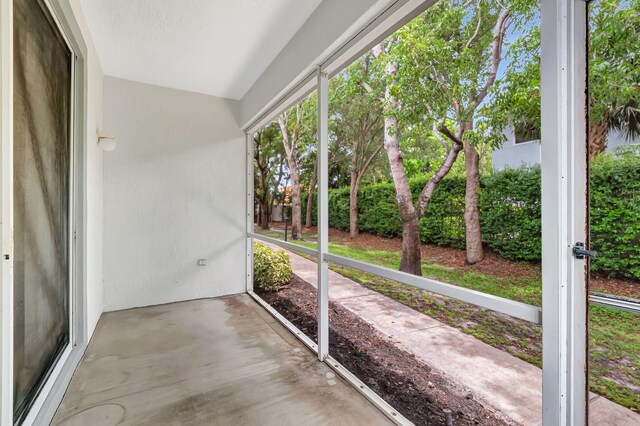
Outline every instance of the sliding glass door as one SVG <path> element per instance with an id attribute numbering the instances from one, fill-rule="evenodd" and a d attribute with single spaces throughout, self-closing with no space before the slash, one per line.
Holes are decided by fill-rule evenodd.
<path id="1" fill-rule="evenodd" d="M 14 69 L 13 197 L 14 239 L 13 277 L 14 295 L 14 366 L 14 422 L 20 423 L 70 342 L 71 224 L 71 194 L 72 146 L 71 142 L 73 55 L 44 2 L 37 0 L 14 0 Z"/>

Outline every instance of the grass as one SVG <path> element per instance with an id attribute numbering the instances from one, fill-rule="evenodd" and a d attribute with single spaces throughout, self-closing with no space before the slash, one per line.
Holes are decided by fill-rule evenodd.
<path id="1" fill-rule="evenodd" d="M 541 367 L 541 328 L 529 322 L 516 319 L 462 302 L 427 292 L 413 287 L 340 265 L 330 264 L 331 269 L 363 285 L 471 335 L 488 344 L 505 351 L 536 366 Z M 640 316 L 605 307 L 591 306 L 589 313 L 589 328 L 590 390 L 622 405 L 640 412 Z M 422 268 L 423 275 L 437 280 L 541 307 L 541 280 L 537 278 L 510 278 L 481 274 L 423 261 Z M 329 251 L 334 254 L 377 265 L 397 269 L 400 263 L 400 252 L 372 250 L 339 243 L 329 242 Z M 282 233 L 261 230 L 260 234 L 282 239 Z M 316 243 L 307 241 L 291 241 L 302 246 L 316 248 Z M 316 235 L 303 235 L 303 239 L 314 240 Z"/>

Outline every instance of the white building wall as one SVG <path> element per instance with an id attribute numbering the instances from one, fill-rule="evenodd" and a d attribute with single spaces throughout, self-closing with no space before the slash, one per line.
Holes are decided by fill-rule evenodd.
<path id="1" fill-rule="evenodd" d="M 515 144 L 515 135 L 513 129 L 509 127 L 504 132 L 507 139 L 500 148 L 493 150 L 492 161 L 493 169 L 497 171 L 507 168 L 517 168 L 521 167 L 539 165 L 541 161 L 541 149 L 540 140 L 536 140 Z"/>
<path id="2" fill-rule="evenodd" d="M 493 150 L 492 161 L 493 170 L 498 171 L 507 168 L 515 168 L 538 165 L 541 163 L 541 144 L 540 140 L 536 140 L 515 144 L 515 138 L 513 129 L 509 128 L 504 131 L 507 139 L 501 147 Z M 640 144 L 640 139 L 627 140 L 621 132 L 615 130 L 608 133 L 606 152 L 614 152 L 618 147 L 634 144 Z"/>
<path id="3" fill-rule="evenodd" d="M 105 130 L 117 134 L 117 149 L 105 154 L 104 222 L 105 226 L 104 261 L 105 284 L 104 307 L 107 311 L 243 292 L 245 288 L 245 138 L 235 121 L 232 112 L 235 102 L 214 97 L 107 77 L 105 81 Z M 197 259 L 207 259 L 208 266 L 197 266 Z"/>
<path id="4" fill-rule="evenodd" d="M 632 139 L 633 140 L 628 140 L 621 131 L 613 130 L 609 132 L 607 140 L 607 151 L 614 151 L 618 148 L 622 146 L 626 146 L 632 144 L 640 144 L 640 138 Z"/>

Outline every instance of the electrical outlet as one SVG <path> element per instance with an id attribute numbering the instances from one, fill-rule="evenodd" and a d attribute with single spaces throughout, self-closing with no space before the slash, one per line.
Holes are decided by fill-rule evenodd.
<path id="1" fill-rule="evenodd" d="M 197 261 L 197 265 L 200 266 L 206 266 L 207 264 L 207 259 L 198 259 Z"/>

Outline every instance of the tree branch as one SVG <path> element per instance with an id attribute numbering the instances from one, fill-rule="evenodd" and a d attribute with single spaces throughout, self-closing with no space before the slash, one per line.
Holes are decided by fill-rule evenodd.
<path id="1" fill-rule="evenodd" d="M 503 44 L 507 22 L 510 16 L 510 9 L 505 8 L 498 19 L 494 28 L 492 46 L 492 62 L 488 77 L 482 89 L 474 98 L 470 99 L 470 105 L 471 109 L 475 109 L 483 101 L 487 94 L 489 89 L 495 82 L 500 64 Z"/>
<path id="2" fill-rule="evenodd" d="M 362 168 L 361 167 L 358 175 L 356 184 L 359 186 L 360 181 L 362 177 L 375 158 L 380 152 L 384 146 L 384 143 L 380 143 L 376 149 L 366 161 Z"/>
<path id="3" fill-rule="evenodd" d="M 370 85 L 366 82 L 362 81 L 361 83 L 360 81 L 360 85 L 365 89 L 367 93 L 371 93 L 373 90 Z"/>
<path id="4" fill-rule="evenodd" d="M 445 139 L 440 136 L 440 131 L 439 133 L 438 127 L 436 123 L 434 123 L 433 126 L 433 133 L 435 137 L 439 140 L 443 147 L 445 151 L 445 158 L 448 154 L 450 149 L 449 145 L 445 140 Z"/>
<path id="5" fill-rule="evenodd" d="M 448 137 L 454 144 L 454 146 L 457 145 L 463 146 L 463 142 L 460 137 L 459 137 L 451 132 L 445 124 L 441 124 L 443 125 L 438 126 L 437 130 L 441 133 Z"/>
<path id="6" fill-rule="evenodd" d="M 454 143 L 439 168 L 429 180 L 421 192 L 417 202 L 416 210 L 419 217 L 423 215 L 430 201 L 437 186 L 451 169 L 456 160 L 459 153 L 462 149 L 463 145 L 459 143 Z"/>
<path id="7" fill-rule="evenodd" d="M 472 46 L 476 39 L 480 31 L 482 21 L 481 8 L 481 2 L 479 1 L 476 8 L 478 13 L 478 22 L 474 33 L 471 38 L 467 41 L 466 48 L 468 49 Z"/>

